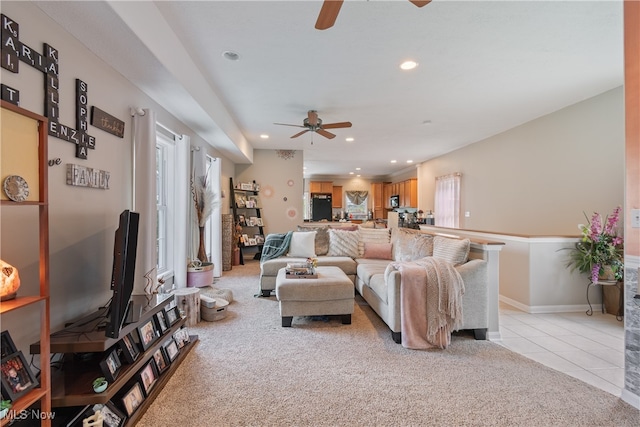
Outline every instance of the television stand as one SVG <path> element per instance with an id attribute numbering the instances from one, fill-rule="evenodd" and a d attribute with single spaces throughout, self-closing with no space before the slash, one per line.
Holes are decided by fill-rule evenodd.
<path id="1" fill-rule="evenodd" d="M 135 312 L 135 304 L 141 308 L 139 320 L 122 327 L 118 339 L 107 337 L 103 331 L 98 331 L 96 327 L 105 323 L 104 310 L 100 313 L 95 313 L 79 320 L 64 330 L 52 335 L 51 340 L 52 353 L 65 353 L 61 369 L 52 370 L 51 381 L 52 388 L 51 403 L 52 408 L 75 407 L 82 407 L 95 404 L 105 404 L 110 401 L 118 405 L 121 392 L 138 375 L 141 368 L 153 358 L 153 354 L 179 329 L 186 324 L 186 318 L 182 318 L 172 325 L 146 350 L 141 352 L 138 358 L 131 364 L 123 363 L 115 380 L 109 383 L 108 389 L 101 393 L 94 393 L 92 386 L 93 379 L 103 376 L 99 363 L 106 351 L 115 345 L 126 335 L 136 330 L 139 326 L 153 318 L 156 313 L 160 312 L 174 300 L 173 294 L 155 296 L 154 300 L 148 304 L 145 296 L 133 296 Z M 198 341 L 198 336 L 192 335 L 189 343 L 184 346 L 165 372 L 160 377 L 157 384 L 134 414 L 126 421 L 125 426 L 133 426 L 144 413 Z M 31 344 L 31 353 L 39 351 L 39 343 Z M 91 331 L 77 333 L 78 329 Z M 73 325 L 82 325 L 75 330 Z"/>

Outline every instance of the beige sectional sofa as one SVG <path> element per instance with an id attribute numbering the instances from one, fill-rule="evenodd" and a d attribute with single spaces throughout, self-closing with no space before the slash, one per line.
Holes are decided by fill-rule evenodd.
<path id="1" fill-rule="evenodd" d="M 463 326 L 459 329 L 472 330 L 476 339 L 486 339 L 488 324 L 488 284 L 487 261 L 482 249 L 483 245 L 453 236 L 436 235 L 422 231 L 399 228 L 390 229 L 371 229 L 360 227 L 351 230 L 332 229 L 327 226 L 301 227 L 293 235 L 289 254 L 272 259 L 261 261 L 260 291 L 262 296 L 269 296 L 275 287 L 278 270 L 293 262 L 303 262 L 311 255 L 315 255 L 318 266 L 335 266 L 341 268 L 352 281 L 358 292 L 389 327 L 395 342 L 401 342 L 400 291 L 401 274 L 394 266 L 394 261 L 411 261 L 427 256 L 440 256 L 454 263 L 464 282 L 465 288 L 463 299 Z M 300 235 L 307 239 L 306 249 L 300 247 Z M 309 247 L 309 232 L 313 232 L 313 247 Z"/>

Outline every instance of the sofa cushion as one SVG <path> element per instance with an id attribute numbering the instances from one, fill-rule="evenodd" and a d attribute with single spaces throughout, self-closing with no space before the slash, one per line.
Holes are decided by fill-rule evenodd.
<path id="1" fill-rule="evenodd" d="M 413 261 L 428 256 L 432 256 L 433 252 L 433 242 L 434 236 L 430 234 L 424 233 L 418 230 L 403 228 L 395 228 L 392 235 L 393 251 L 395 261 Z"/>
<path id="2" fill-rule="evenodd" d="M 386 268 L 389 263 L 388 261 L 386 262 L 379 260 L 374 260 L 377 262 L 372 262 L 358 263 L 357 268 L 357 275 L 359 280 L 367 284 L 369 284 L 372 276 L 379 274 L 384 274 Z"/>
<path id="3" fill-rule="evenodd" d="M 327 255 L 329 246 L 329 239 L 328 226 L 324 225 L 322 226 L 300 225 L 298 227 L 298 231 L 316 231 L 315 242 L 315 252 L 317 256 Z"/>
<path id="4" fill-rule="evenodd" d="M 359 230 L 347 231 L 335 229 L 330 229 L 329 232 L 330 241 L 329 246 L 328 256 L 347 256 L 353 258 L 357 258 L 359 254 L 358 248 L 359 238 Z"/>
<path id="5" fill-rule="evenodd" d="M 389 243 L 391 239 L 390 229 L 361 228 L 360 228 L 359 231 L 360 235 L 360 239 L 358 247 L 359 254 L 360 258 L 364 256 L 364 247 L 365 243 Z"/>
<path id="6" fill-rule="evenodd" d="M 364 242 L 364 258 L 377 259 L 392 260 L 392 243 L 382 243 Z"/>
<path id="7" fill-rule="evenodd" d="M 316 231 L 309 231 L 303 232 L 297 231 L 292 233 L 288 254 L 287 255 L 291 257 L 295 257 L 312 258 L 316 257 L 315 248 L 315 241 Z"/>
<path id="8" fill-rule="evenodd" d="M 439 236 L 435 236 L 433 244 L 433 257 L 445 260 L 455 265 L 459 265 L 463 264 L 467 261 L 470 248 L 470 239 L 456 239 Z"/>

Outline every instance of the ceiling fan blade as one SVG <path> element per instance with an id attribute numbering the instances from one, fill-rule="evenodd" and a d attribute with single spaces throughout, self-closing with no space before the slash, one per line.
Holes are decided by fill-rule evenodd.
<path id="1" fill-rule="evenodd" d="M 333 139 L 336 135 L 322 129 L 317 129 L 316 132 L 321 135 L 329 139 Z"/>
<path id="2" fill-rule="evenodd" d="M 430 0 L 410 0 L 411 2 L 412 3 L 418 7 L 422 7 L 430 3 L 432 1 Z"/>
<path id="3" fill-rule="evenodd" d="M 275 125 L 291 126 L 295 127 L 299 127 L 303 128 L 306 126 L 298 125 L 291 124 L 279 123 L 272 123 Z"/>
<path id="4" fill-rule="evenodd" d="M 302 131 L 290 137 L 291 139 L 296 138 L 309 131 L 308 129 L 303 131 Z"/>
<path id="5" fill-rule="evenodd" d="M 318 118 L 317 111 L 313 110 L 309 110 L 311 111 L 308 111 L 308 124 L 312 126 L 316 126 L 318 123 Z"/>
<path id="6" fill-rule="evenodd" d="M 322 124 L 321 128 L 326 129 L 344 128 L 348 128 L 352 126 L 352 122 L 340 122 L 336 123 Z"/>
<path id="7" fill-rule="evenodd" d="M 320 11 L 315 27 L 316 29 L 323 30 L 327 29 L 333 26 L 336 20 L 341 7 L 344 0 L 325 0 Z"/>

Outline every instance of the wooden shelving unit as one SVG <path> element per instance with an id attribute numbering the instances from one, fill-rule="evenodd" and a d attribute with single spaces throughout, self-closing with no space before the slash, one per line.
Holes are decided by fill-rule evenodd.
<path id="1" fill-rule="evenodd" d="M 257 206 L 254 207 L 238 206 L 237 202 L 236 195 L 244 195 L 246 200 L 250 196 L 255 196 L 256 200 L 260 192 L 257 190 L 245 190 L 234 187 L 233 178 L 230 178 L 230 182 L 231 206 L 235 225 L 237 225 L 239 216 L 242 215 L 247 219 L 250 217 L 256 217 L 262 222 L 261 207 Z M 250 245 L 245 242 L 240 245 L 240 263 L 244 265 L 244 252 L 253 251 L 255 259 L 259 259 L 262 251 L 263 245 L 262 243 L 253 245 Z M 253 225 L 241 224 L 243 230 L 243 234 L 246 230 L 248 235 L 250 230 L 252 231 L 251 235 L 254 236 L 259 233 L 264 238 L 266 237 L 264 233 L 264 225 Z M 254 232 L 258 229 L 258 233 Z M 254 213 L 256 215 L 249 215 Z"/>
<path id="2" fill-rule="evenodd" d="M 181 319 L 169 328 L 145 351 L 133 363 L 122 365 L 115 380 L 108 387 L 103 393 L 94 393 L 92 386 L 93 379 L 103 376 L 99 363 L 105 352 L 115 346 L 122 337 L 134 331 L 141 324 L 150 319 L 173 301 L 173 294 L 156 295 L 153 300 L 148 302 L 145 296 L 133 296 L 132 301 L 136 304 L 146 304 L 138 321 L 125 325 L 121 330 L 118 339 L 106 337 L 104 330 L 98 330 L 97 325 L 104 321 L 104 309 L 78 320 L 63 330 L 51 336 L 51 347 L 53 352 L 66 354 L 61 368 L 52 371 L 52 386 L 51 407 L 58 408 L 79 407 L 78 411 L 87 405 L 104 404 L 111 401 L 118 406 L 118 397 L 132 384 L 141 368 L 153 357 L 153 353 L 169 338 L 186 323 L 186 318 Z M 162 373 L 153 389 L 133 415 L 126 422 L 125 426 L 133 426 L 155 399 L 171 376 L 198 341 L 198 335 L 190 335 L 190 342 L 181 349 L 179 354 L 166 371 Z M 73 356 L 79 353 L 95 353 L 83 361 Z M 34 343 L 31 347 L 32 352 L 37 352 L 41 343 Z"/>
<path id="3" fill-rule="evenodd" d="M 38 403 L 41 413 L 51 412 L 50 350 L 49 345 L 50 323 L 49 279 L 49 230 L 47 165 L 48 159 L 48 119 L 5 101 L 0 101 L 2 112 L 2 136 L 0 140 L 0 149 L 2 160 L 3 180 L 8 173 L 5 165 L 26 165 L 24 169 L 30 169 L 34 176 L 37 175 L 37 200 L 29 200 L 22 202 L 16 202 L 9 200 L 0 200 L 1 209 L 38 209 L 39 249 L 39 293 L 35 295 L 20 295 L 14 299 L 0 303 L 0 321 L 6 316 L 17 316 L 20 309 L 34 305 L 38 305 L 40 309 L 40 339 L 42 351 L 39 360 L 40 366 L 39 387 L 31 390 L 13 402 L 11 410 L 15 413 L 25 410 Z M 28 144 L 37 144 L 37 158 L 16 154 L 23 149 L 9 144 L 18 144 L 22 142 L 4 134 L 5 130 L 20 133 L 19 126 L 13 127 L 15 115 L 21 120 L 32 121 L 37 128 L 37 136 Z M 42 426 L 51 426 L 51 418 L 43 417 L 40 422 Z M 7 425 L 11 422 L 10 417 L 0 420 L 1 427 Z"/>

